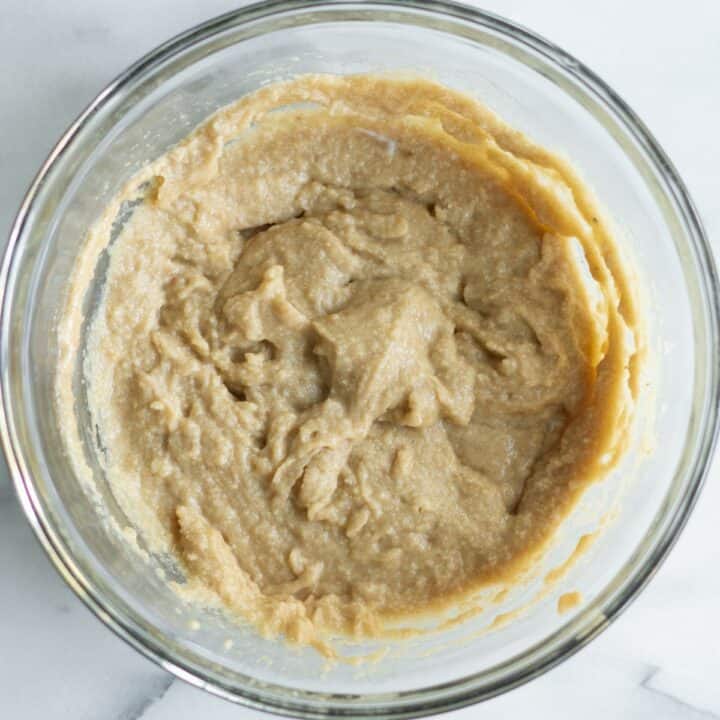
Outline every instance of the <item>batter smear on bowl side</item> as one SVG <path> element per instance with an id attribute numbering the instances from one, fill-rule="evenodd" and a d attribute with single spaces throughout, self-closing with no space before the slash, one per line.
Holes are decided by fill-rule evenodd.
<path id="1" fill-rule="evenodd" d="M 622 450 L 631 413 L 642 352 L 636 304 L 607 223 L 590 195 L 563 160 L 538 147 L 469 97 L 428 81 L 377 76 L 304 76 L 254 92 L 219 112 L 131 181 L 92 230 L 62 319 L 58 400 L 71 418 L 69 380 L 78 357 L 78 332 L 86 275 L 123 203 L 136 202 L 111 251 L 105 291 L 83 357 L 92 414 L 106 453 L 105 470 L 119 504 L 152 551 L 173 553 L 188 578 L 184 592 L 217 599 L 265 633 L 317 645 L 326 634 L 378 635 L 384 619 L 444 605 L 489 582 L 510 578 L 534 559 L 585 487 L 608 471 Z"/>

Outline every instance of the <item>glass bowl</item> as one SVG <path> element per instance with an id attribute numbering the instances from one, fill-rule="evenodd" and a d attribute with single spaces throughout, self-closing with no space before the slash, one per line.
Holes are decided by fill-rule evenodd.
<path id="1" fill-rule="evenodd" d="M 12 476 L 26 516 L 57 569 L 78 595 L 119 636 L 178 677 L 246 706 L 299 716 L 410 717 L 461 707 L 510 689 L 566 659 L 605 628 L 641 590 L 674 543 L 697 498 L 712 451 L 718 416 L 718 281 L 699 218 L 675 169 L 642 123 L 616 94 L 577 60 L 537 36 L 498 17 L 446 2 L 297 2 L 260 3 L 207 22 L 153 50 L 106 88 L 61 138 L 29 190 L 13 228 L 0 275 L 2 402 L 0 432 Z M 94 457 L 80 373 L 76 372 L 76 417 L 97 488 L 89 493 L 78 480 L 62 448 L 52 382 L 58 351 L 55 329 L 69 276 L 88 227 L 123 183 L 148 161 L 163 153 L 217 108 L 268 82 L 308 72 L 359 73 L 410 70 L 474 95 L 537 142 L 569 158 L 611 214 L 647 298 L 648 334 L 654 372 L 648 375 L 628 453 L 618 468 L 587 492 L 528 581 L 507 593 L 490 588 L 465 620 L 408 640 L 346 647 L 348 654 L 384 649 L 372 663 L 326 665 L 315 651 L 262 638 L 218 612 L 185 605 L 151 567 L 168 563 L 159 557 L 146 564 L 96 513 L 100 501 L 123 523 Z M 90 314 L 103 279 L 102 257 L 84 302 Z M 557 610 L 560 595 L 578 590 L 585 600 L 562 615 Z M 576 562 L 563 566 L 581 540 L 589 548 Z"/>

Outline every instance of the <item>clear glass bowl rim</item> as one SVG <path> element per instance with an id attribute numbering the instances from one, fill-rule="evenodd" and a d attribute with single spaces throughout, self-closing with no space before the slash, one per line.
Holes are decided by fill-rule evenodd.
<path id="1" fill-rule="evenodd" d="M 674 166 L 640 119 L 612 89 L 574 57 L 530 31 L 493 14 L 453 2 L 410 0 L 367 0 L 361 3 L 344 0 L 272 0 L 249 5 L 199 24 L 149 52 L 108 85 L 65 132 L 32 182 L 14 221 L 0 271 L 0 364 L 2 400 L 0 407 L 0 437 L 17 495 L 32 529 L 58 572 L 85 604 L 118 636 L 175 676 L 212 693 L 254 709 L 307 718 L 334 716 L 406 718 L 456 709 L 489 698 L 529 681 L 565 660 L 605 629 L 634 599 L 658 569 L 679 536 L 700 493 L 717 438 L 720 397 L 719 339 L 720 287 L 710 247 L 696 209 Z M 606 590 L 586 610 L 544 642 L 545 651 L 535 647 L 492 670 L 492 678 L 486 671 L 448 683 L 406 692 L 367 696 L 309 692 L 270 685 L 265 692 L 226 681 L 209 667 L 200 667 L 189 655 L 184 657 L 134 619 L 116 611 L 75 563 L 44 512 L 23 457 L 24 450 L 15 430 L 15 409 L 10 401 L 8 355 L 14 273 L 32 224 L 37 197 L 56 164 L 72 143 L 80 142 L 86 122 L 111 100 L 126 93 L 155 67 L 218 34 L 258 20 L 283 18 L 322 10 L 323 21 L 355 19 L 375 20 L 384 12 L 395 12 L 393 22 L 403 22 L 403 17 L 422 27 L 437 27 L 441 20 L 459 21 L 498 33 L 534 52 L 578 83 L 640 146 L 674 204 L 690 242 L 690 249 L 700 271 L 698 279 L 707 335 L 707 398 L 700 423 L 701 437 L 673 516 L 648 540 L 652 548 L 647 561 L 634 567 L 624 583 Z M 604 622 L 589 621 L 590 610 L 601 610 Z M 441 30 L 453 32 L 446 23 Z"/>

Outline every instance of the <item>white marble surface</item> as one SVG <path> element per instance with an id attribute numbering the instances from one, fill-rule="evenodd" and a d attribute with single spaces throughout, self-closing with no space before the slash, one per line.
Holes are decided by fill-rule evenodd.
<path id="1" fill-rule="evenodd" d="M 677 547 L 644 594 L 611 628 L 578 655 L 545 676 L 482 706 L 483 719 L 531 716 L 538 718 L 720 718 L 720 544 L 717 539 L 720 469 L 717 462 L 699 504 Z M 127 647 L 86 610 L 54 572 L 24 520 L 0 466 L 0 718 L 56 718 L 71 720 L 167 720 L 240 718 L 257 715 L 221 701 L 172 678 Z M 535 29 L 585 61 L 625 97 L 659 138 L 690 187 L 710 234 L 719 250 L 720 214 L 718 171 L 720 151 L 717 135 L 720 120 L 720 2 L 716 0 L 611 0 L 575 4 L 564 0 L 487 0 L 483 6 Z M 4 236 L 31 177 L 63 129 L 108 81 L 138 56 L 182 29 L 240 4 L 231 0 L 2 0 L 0 16 L 0 237 Z M 477 708 L 454 713 L 457 718 L 479 716 Z"/>

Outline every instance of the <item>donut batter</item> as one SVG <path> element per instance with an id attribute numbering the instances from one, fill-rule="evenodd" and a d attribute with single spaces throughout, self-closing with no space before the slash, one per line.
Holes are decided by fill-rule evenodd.
<path id="1" fill-rule="evenodd" d="M 424 80 L 384 77 L 305 76 L 258 91 L 223 109 L 132 181 L 91 232 L 88 248 L 106 246 L 117 213 L 130 200 L 134 208 L 112 248 L 104 298 L 93 324 L 84 362 L 93 414 L 106 455 L 105 468 L 118 502 L 151 549 L 174 553 L 187 576 L 186 593 L 216 598 L 264 632 L 311 644 L 326 634 L 377 635 L 384 619 L 441 606 L 489 582 L 510 577 L 534 558 L 585 487 L 608 470 L 622 448 L 636 386 L 640 345 L 635 302 L 606 223 L 572 170 L 468 97 Z M 67 356 L 77 351 L 71 339 L 82 284 L 77 274 L 65 322 Z"/>

